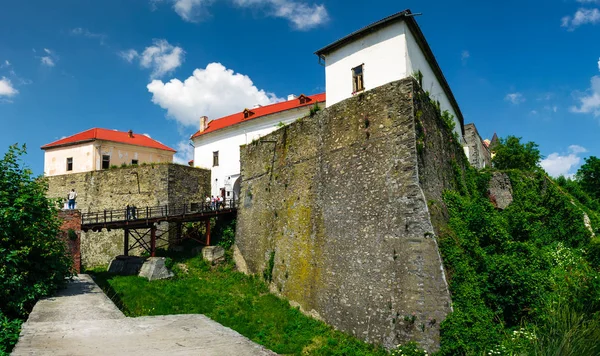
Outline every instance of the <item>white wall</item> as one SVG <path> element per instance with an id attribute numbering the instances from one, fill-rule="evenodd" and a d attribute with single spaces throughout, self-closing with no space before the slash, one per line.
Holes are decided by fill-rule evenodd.
<path id="1" fill-rule="evenodd" d="M 363 73 L 365 90 L 369 90 L 387 83 L 405 78 L 411 74 L 407 70 L 407 62 L 405 38 L 405 28 L 403 22 L 398 22 L 343 46 L 326 55 L 325 59 L 327 107 L 351 97 L 353 89 L 352 82 L 352 68 L 364 64 Z"/>
<path id="2" fill-rule="evenodd" d="M 458 134 L 462 141 L 462 131 L 458 117 L 449 100 L 440 82 L 437 78 L 430 64 L 426 59 L 424 54 L 421 50 L 412 33 L 408 28 L 407 23 L 402 22 L 406 36 L 406 43 L 408 56 L 407 71 L 408 75 L 412 75 L 420 70 L 423 75 L 422 86 L 423 90 L 428 91 L 432 99 L 440 102 L 441 111 L 448 110 L 454 117 L 455 123 L 455 127 L 454 131 Z"/>
<path id="3" fill-rule="evenodd" d="M 100 140 L 96 141 L 62 147 L 46 149 L 44 153 L 44 175 L 49 176 L 85 172 L 102 169 L 102 155 L 110 155 L 110 165 L 115 165 L 119 166 L 123 163 L 130 165 L 133 159 L 137 159 L 139 164 L 148 163 L 172 162 L 173 158 L 174 152 L 152 148 Z M 66 158 L 73 157 L 73 171 L 66 171 Z"/>
<path id="4" fill-rule="evenodd" d="M 327 106 L 333 105 L 352 96 L 352 68 L 364 64 L 363 75 L 365 91 L 395 81 L 409 77 L 420 70 L 423 75 L 423 89 L 430 92 L 431 98 L 439 101 L 442 111 L 447 110 L 455 117 L 455 131 L 462 140 L 462 132 L 458 118 L 444 90 L 412 33 L 404 21 L 399 21 L 366 36 L 358 39 L 339 48 L 326 55 L 325 59 Z"/>
<path id="5" fill-rule="evenodd" d="M 211 196 L 216 196 L 220 194 L 220 188 L 226 188 L 228 192 L 233 188 L 233 184 L 240 174 L 240 146 L 247 144 L 278 129 L 281 123 L 289 124 L 300 118 L 308 115 L 312 105 L 302 107 L 250 120 L 213 132 L 194 138 L 194 166 L 203 168 L 211 169 Z M 219 151 L 219 166 L 213 167 L 213 155 L 215 151 Z M 322 107 L 325 103 L 319 103 Z"/>
<path id="6" fill-rule="evenodd" d="M 72 173 L 79 173 L 94 170 L 94 150 L 93 143 L 89 142 L 76 145 L 64 147 L 47 149 L 44 153 L 44 174 L 47 176 L 51 176 Z M 67 171 L 66 158 L 73 158 L 73 171 Z"/>

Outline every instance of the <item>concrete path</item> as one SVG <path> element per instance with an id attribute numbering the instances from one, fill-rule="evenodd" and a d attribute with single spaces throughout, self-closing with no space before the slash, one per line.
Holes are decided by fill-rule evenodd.
<path id="1" fill-rule="evenodd" d="M 88 275 L 80 275 L 55 297 L 42 300 L 37 303 L 22 329 L 19 341 L 11 355 L 198 355 L 240 355 L 275 355 L 274 353 L 253 342 L 236 332 L 217 323 L 202 315 L 174 315 L 132 318 L 125 317 Z"/>

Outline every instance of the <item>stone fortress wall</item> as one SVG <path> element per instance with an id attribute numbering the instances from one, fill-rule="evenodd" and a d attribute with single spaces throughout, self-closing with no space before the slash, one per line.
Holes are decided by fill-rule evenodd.
<path id="1" fill-rule="evenodd" d="M 413 79 L 403 79 L 357 95 L 272 133 L 241 149 L 242 179 L 235 250 L 236 262 L 250 273 L 271 276 L 271 288 L 306 312 L 364 340 L 383 344 L 390 348 L 413 339 L 432 352 L 439 347 L 439 325 L 451 309 L 451 301 L 435 236 L 444 225 L 446 215 L 441 192 L 454 186 L 456 161 L 459 167 L 467 165 L 463 151 L 450 130 L 443 125 L 439 113 Z"/>
<path id="2" fill-rule="evenodd" d="M 139 209 L 152 206 L 180 203 L 203 202 L 205 198 L 210 192 L 210 171 L 203 169 L 175 164 L 166 164 L 152 164 L 73 174 L 68 174 L 48 177 L 49 183 L 48 198 L 66 199 L 68 192 L 74 188 L 78 194 L 77 201 L 77 209 L 84 213 L 115 209 L 125 209 L 127 204 L 134 205 Z M 115 256 L 123 254 L 123 230 L 108 231 L 104 230 L 100 232 L 81 232 L 81 262 L 86 267 L 90 267 L 107 265 Z M 161 229 L 168 229 L 168 224 L 162 224 Z"/>

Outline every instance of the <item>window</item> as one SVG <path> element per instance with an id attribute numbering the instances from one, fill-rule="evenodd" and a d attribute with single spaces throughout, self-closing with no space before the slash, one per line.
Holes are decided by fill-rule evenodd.
<path id="1" fill-rule="evenodd" d="M 304 104 L 310 101 L 310 98 L 307 97 L 303 94 L 299 96 L 299 100 L 300 104 Z"/>
<path id="2" fill-rule="evenodd" d="M 136 159 L 132 159 L 131 164 L 134 165 L 138 165 L 138 160 Z"/>
<path id="3" fill-rule="evenodd" d="M 110 155 L 102 155 L 102 169 L 109 169 L 110 167 Z"/>
<path id="4" fill-rule="evenodd" d="M 244 117 L 244 119 L 246 119 L 253 115 L 255 113 L 249 110 L 250 109 L 246 109 L 243 111 Z"/>
<path id="5" fill-rule="evenodd" d="M 66 171 L 72 171 L 73 169 L 73 158 L 71 157 L 66 159 Z"/>
<path id="6" fill-rule="evenodd" d="M 213 153 L 213 167 L 215 166 L 219 166 L 219 153 L 220 152 L 216 151 L 214 152 Z"/>
<path id="7" fill-rule="evenodd" d="M 355 93 L 364 90 L 363 68 L 364 64 L 360 64 L 362 65 L 356 67 L 352 69 L 352 73 L 353 93 Z"/>

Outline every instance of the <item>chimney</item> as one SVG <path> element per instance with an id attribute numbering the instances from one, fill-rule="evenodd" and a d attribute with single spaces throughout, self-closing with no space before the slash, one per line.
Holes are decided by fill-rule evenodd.
<path id="1" fill-rule="evenodd" d="M 133 131 L 131 130 L 128 131 L 129 138 L 133 138 Z"/>
<path id="2" fill-rule="evenodd" d="M 296 98 L 296 95 L 292 94 L 289 94 L 287 98 L 288 101 L 293 100 Z"/>
<path id="3" fill-rule="evenodd" d="M 200 126 L 199 131 L 202 132 L 207 128 L 207 124 L 208 118 L 207 116 L 201 116 L 200 119 Z"/>

